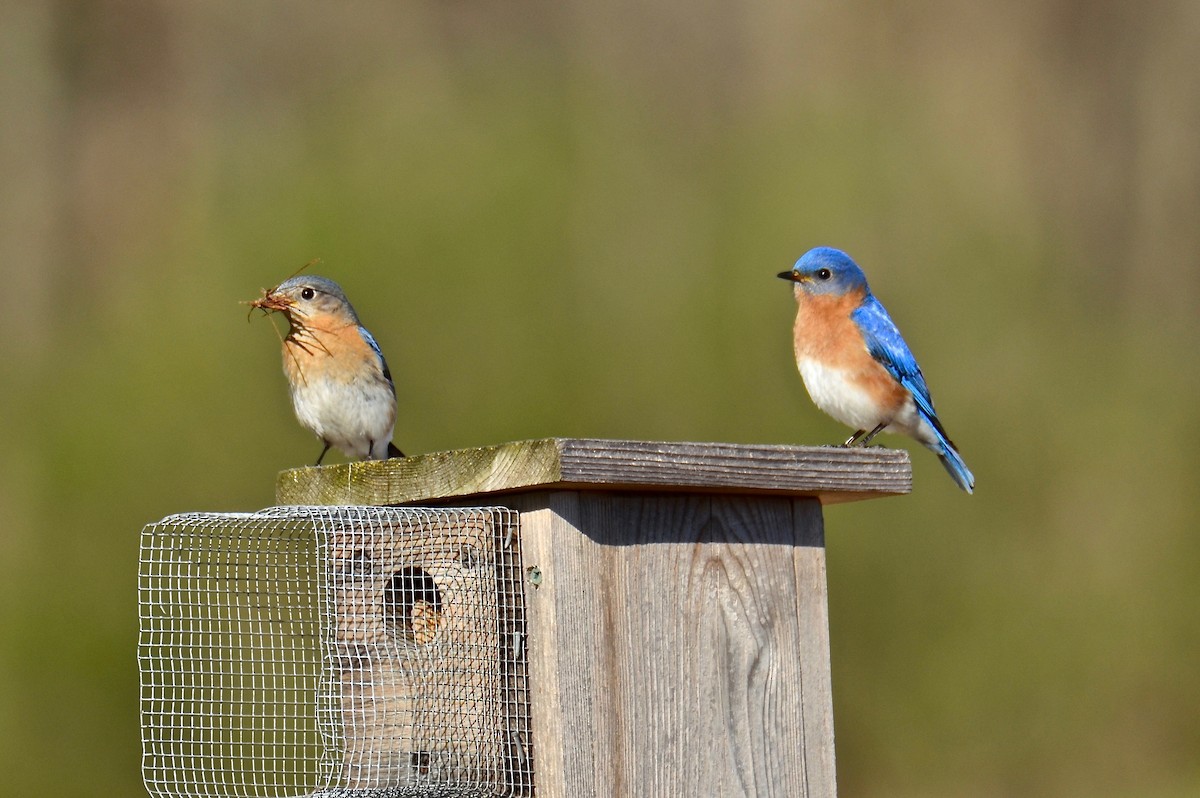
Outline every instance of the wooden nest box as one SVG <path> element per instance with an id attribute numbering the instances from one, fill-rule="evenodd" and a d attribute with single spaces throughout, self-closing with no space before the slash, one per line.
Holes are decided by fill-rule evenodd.
<path id="1" fill-rule="evenodd" d="M 835 784 L 822 504 L 908 492 L 911 478 L 907 453 L 893 450 L 551 439 L 397 459 L 284 471 L 276 484 L 279 507 L 253 514 L 173 516 L 143 531 L 140 594 L 144 776 L 154 795 L 402 796 L 834 796 Z"/>

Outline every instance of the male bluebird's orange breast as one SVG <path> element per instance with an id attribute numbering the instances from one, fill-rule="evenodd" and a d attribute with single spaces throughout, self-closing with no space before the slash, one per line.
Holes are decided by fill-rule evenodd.
<path id="1" fill-rule="evenodd" d="M 901 407 L 908 399 L 907 390 L 869 353 L 861 331 L 850 315 L 861 305 L 866 293 L 860 290 L 840 295 L 813 296 L 801 294 L 794 330 L 796 360 L 807 359 L 817 362 L 827 369 L 840 371 L 848 382 L 871 397 L 881 407 L 893 411 Z"/>

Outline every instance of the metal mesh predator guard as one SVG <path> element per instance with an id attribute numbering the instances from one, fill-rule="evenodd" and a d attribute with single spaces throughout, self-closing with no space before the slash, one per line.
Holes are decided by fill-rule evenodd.
<path id="1" fill-rule="evenodd" d="M 503 508 L 427 509 L 376 507 L 280 507 L 249 514 L 183 514 L 146 526 L 141 535 L 139 581 L 141 703 L 144 782 L 153 796 L 470 796 L 533 795 L 524 640 L 523 590 L 517 514 Z"/>

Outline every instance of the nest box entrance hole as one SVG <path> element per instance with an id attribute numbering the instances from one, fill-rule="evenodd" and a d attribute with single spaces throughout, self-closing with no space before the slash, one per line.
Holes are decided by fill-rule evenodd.
<path id="1" fill-rule="evenodd" d="M 443 624 L 443 605 L 441 591 L 431 574 L 420 567 L 409 566 L 396 570 L 385 585 L 382 599 L 384 620 L 392 634 L 408 642 L 423 645 L 432 641 Z"/>

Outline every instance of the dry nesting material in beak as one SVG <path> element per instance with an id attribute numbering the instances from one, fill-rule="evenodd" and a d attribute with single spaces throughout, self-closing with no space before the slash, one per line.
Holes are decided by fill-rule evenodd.
<path id="1" fill-rule="evenodd" d="M 282 311 L 286 312 L 292 305 L 291 301 L 286 297 L 273 293 L 273 288 L 270 292 L 264 288 L 262 296 L 247 303 L 253 308 L 261 309 L 267 312 L 274 311 Z"/>

